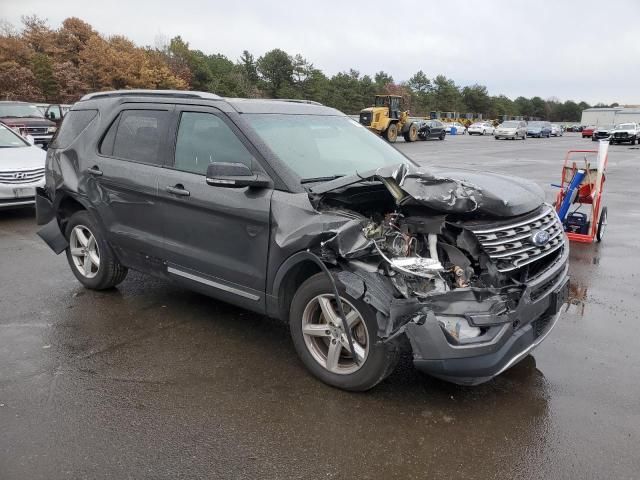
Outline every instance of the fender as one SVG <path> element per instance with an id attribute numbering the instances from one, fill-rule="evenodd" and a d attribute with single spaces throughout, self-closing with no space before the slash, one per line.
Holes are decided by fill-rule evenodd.
<path id="1" fill-rule="evenodd" d="M 76 194 L 70 192 L 62 191 L 57 192 L 55 199 L 51 201 L 44 188 L 38 187 L 36 190 L 36 216 L 37 224 L 43 226 L 36 234 L 57 254 L 62 253 L 68 246 L 68 242 L 61 229 L 57 214 L 62 200 L 67 197 L 71 198 L 80 204 L 96 218 L 101 229 L 103 227 L 102 223 L 95 213 L 88 199 Z"/>

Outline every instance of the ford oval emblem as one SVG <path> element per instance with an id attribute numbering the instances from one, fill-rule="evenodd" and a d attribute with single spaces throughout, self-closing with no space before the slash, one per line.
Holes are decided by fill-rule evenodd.
<path id="1" fill-rule="evenodd" d="M 550 233 L 544 230 L 537 230 L 532 233 L 532 234 L 530 238 L 531 242 L 535 245 L 538 246 L 543 246 L 545 245 L 549 242 L 550 238 Z"/>

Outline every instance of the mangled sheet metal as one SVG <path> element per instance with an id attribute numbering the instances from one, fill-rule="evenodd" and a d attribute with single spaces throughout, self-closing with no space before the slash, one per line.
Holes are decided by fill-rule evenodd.
<path id="1" fill-rule="evenodd" d="M 421 205 L 433 211 L 455 214 L 465 214 L 474 212 L 501 217 L 509 217 L 523 214 L 533 210 L 544 202 L 544 192 L 535 184 L 519 178 L 483 172 L 485 173 L 457 169 L 453 170 L 420 168 L 407 164 L 403 164 L 393 167 L 385 167 L 377 170 L 342 178 L 313 188 L 310 195 L 313 201 L 319 201 L 322 195 L 368 179 L 382 181 L 393 196 L 399 205 Z"/>

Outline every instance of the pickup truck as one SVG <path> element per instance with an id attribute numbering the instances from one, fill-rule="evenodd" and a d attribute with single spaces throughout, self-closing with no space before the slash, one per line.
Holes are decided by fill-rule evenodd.
<path id="1" fill-rule="evenodd" d="M 636 141 L 640 141 L 640 125 L 637 123 L 623 123 L 615 126 L 615 128 L 609 132 L 610 136 L 610 144 L 614 144 L 628 142 L 632 145 L 636 145 Z"/>

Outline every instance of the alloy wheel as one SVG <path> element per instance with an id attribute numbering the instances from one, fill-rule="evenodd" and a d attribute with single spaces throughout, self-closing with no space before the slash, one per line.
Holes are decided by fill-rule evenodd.
<path id="1" fill-rule="evenodd" d="M 85 225 L 76 225 L 72 230 L 70 235 L 69 246 L 74 265 L 80 274 L 87 278 L 92 278 L 96 276 L 99 270 L 100 264 L 100 254 L 96 239 L 90 230 Z"/>
<path id="2" fill-rule="evenodd" d="M 341 300 L 348 327 L 351 332 L 355 352 L 358 358 L 357 364 L 352 356 L 347 337 L 337 310 L 337 304 L 333 294 L 325 294 L 317 296 L 310 300 L 304 310 L 302 317 L 302 331 L 305 344 L 312 357 L 324 368 L 330 372 L 343 375 L 351 374 L 359 370 L 364 364 L 369 353 L 370 345 L 369 334 L 363 318 L 356 308 L 349 302 L 342 297 Z"/>

